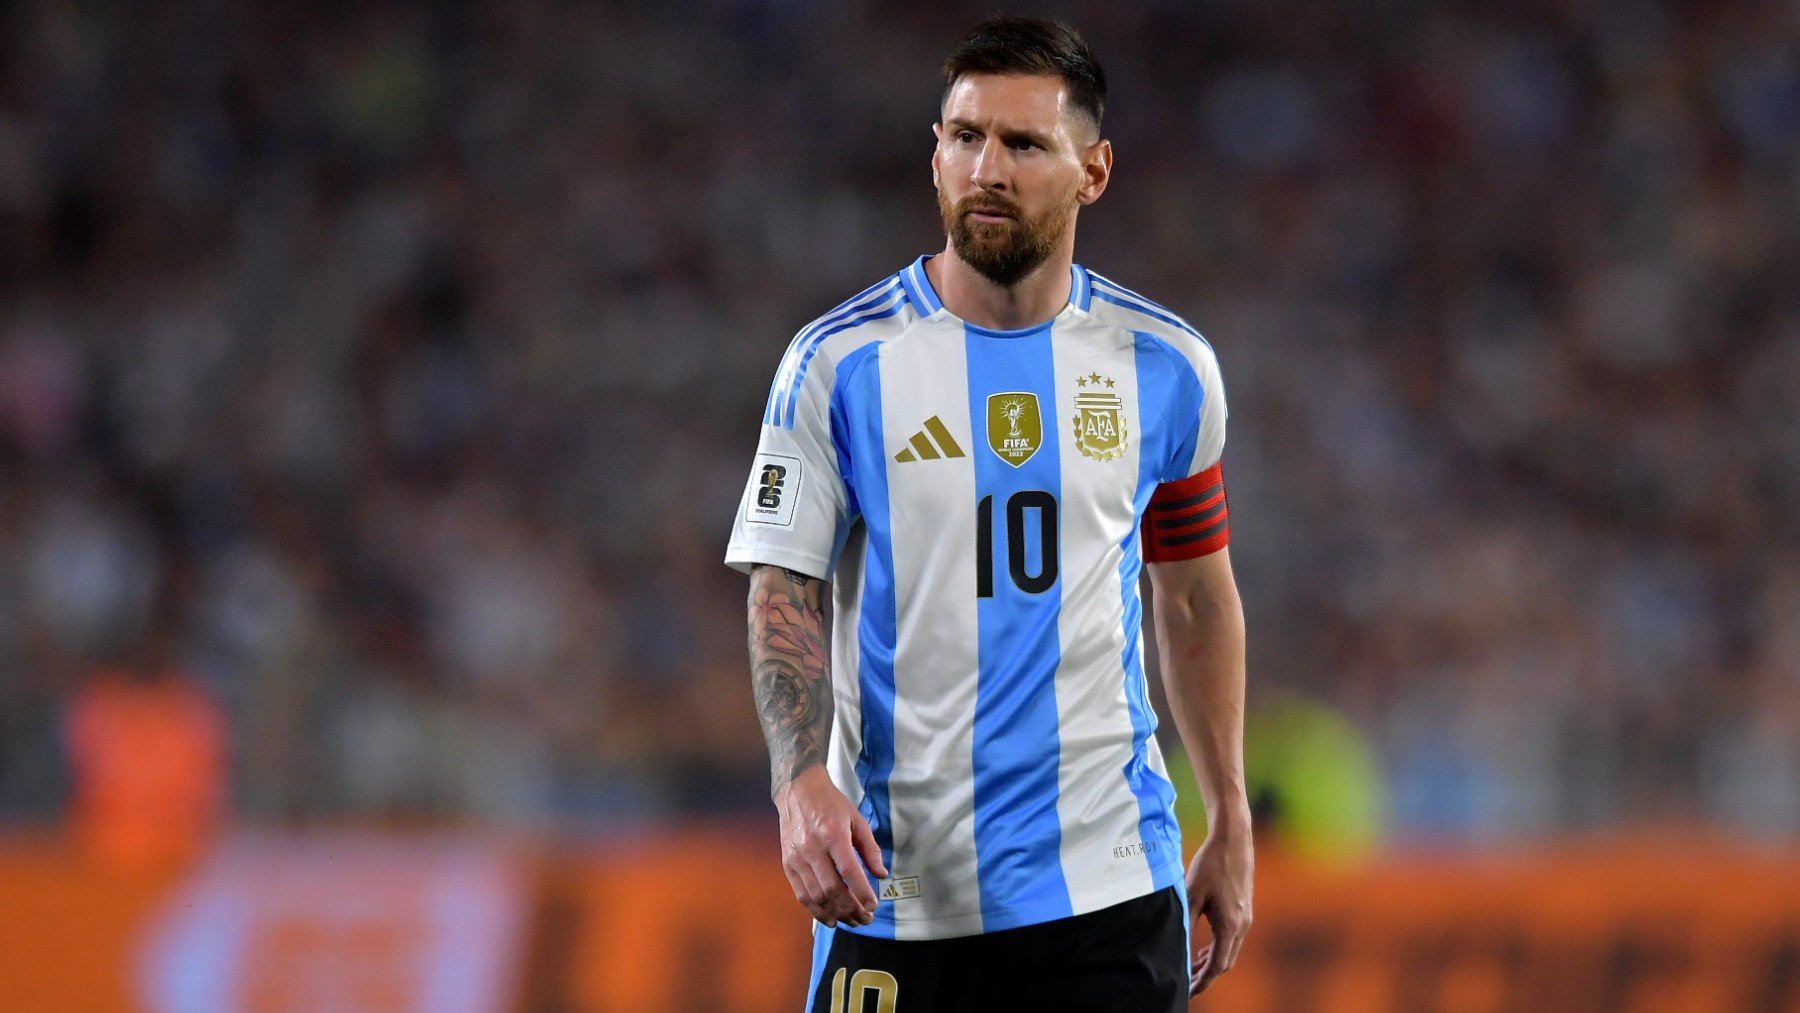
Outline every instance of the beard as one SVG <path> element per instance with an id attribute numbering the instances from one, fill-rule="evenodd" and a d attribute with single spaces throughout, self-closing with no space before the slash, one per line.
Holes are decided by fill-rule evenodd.
<path id="1" fill-rule="evenodd" d="M 945 230 L 957 255 L 980 274 L 1003 288 L 1011 288 L 1045 262 L 1055 250 L 1070 225 L 1077 202 L 1072 194 L 1068 200 L 1052 206 L 1035 219 L 1028 219 L 1017 205 L 999 196 L 985 193 L 970 196 L 952 205 L 940 190 L 938 203 Z M 1000 223 L 976 222 L 967 217 L 976 210 L 1007 215 L 1011 221 Z"/>

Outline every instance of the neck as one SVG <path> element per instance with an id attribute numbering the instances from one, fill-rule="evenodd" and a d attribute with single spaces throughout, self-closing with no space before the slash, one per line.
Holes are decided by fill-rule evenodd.
<path id="1" fill-rule="evenodd" d="M 1071 290 L 1072 242 L 1067 242 L 1032 272 L 1010 287 L 999 285 L 978 272 L 959 257 L 948 242 L 944 253 L 926 261 L 925 271 L 945 308 L 956 317 L 978 326 L 998 330 L 1017 330 L 1041 324 L 1055 317 L 1069 301 Z"/>

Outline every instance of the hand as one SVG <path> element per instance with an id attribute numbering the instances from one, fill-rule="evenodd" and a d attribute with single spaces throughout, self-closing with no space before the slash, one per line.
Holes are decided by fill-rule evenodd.
<path id="1" fill-rule="evenodd" d="M 775 800 L 779 814 L 784 871 L 798 901 L 821 923 L 834 928 L 840 920 L 857 927 L 870 924 L 878 902 L 874 890 L 857 857 L 880 879 L 888 875 L 870 825 L 830 780 L 823 767 L 814 764 L 776 792 Z"/>
<path id="2" fill-rule="evenodd" d="M 1190 955 L 1190 996 L 1198 994 L 1235 964 L 1242 942 L 1252 923 L 1253 859 L 1252 840 L 1247 821 L 1240 829 L 1215 829 L 1197 853 L 1188 868 L 1186 880 L 1191 915 L 1206 918 L 1213 940 Z M 1199 943 L 1198 933 L 1191 933 L 1192 940 Z"/>

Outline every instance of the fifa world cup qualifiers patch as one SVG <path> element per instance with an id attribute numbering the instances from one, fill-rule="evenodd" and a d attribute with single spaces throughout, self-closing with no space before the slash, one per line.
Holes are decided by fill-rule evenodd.
<path id="1" fill-rule="evenodd" d="M 1158 487 L 1143 518 L 1142 538 L 1144 558 L 1147 562 L 1167 562 L 1198 558 L 1224 548 L 1229 542 L 1229 516 L 1221 464 L 1215 464 L 1196 475 Z"/>
<path id="2" fill-rule="evenodd" d="M 802 478 L 802 462 L 797 457 L 764 453 L 756 456 L 752 474 L 752 487 L 746 501 L 746 522 L 791 527 L 794 513 L 794 504 L 800 493 Z"/>

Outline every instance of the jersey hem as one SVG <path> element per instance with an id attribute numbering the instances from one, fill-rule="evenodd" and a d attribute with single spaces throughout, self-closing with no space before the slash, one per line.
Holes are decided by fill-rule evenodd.
<path id="1" fill-rule="evenodd" d="M 840 924 L 839 930 L 877 938 L 892 938 L 900 941 L 933 940 L 968 937 L 1046 923 L 1090 913 L 1153 894 L 1168 887 L 1156 883 L 1162 877 L 1152 874 L 1149 883 L 1123 883 L 1071 896 L 1068 903 L 1057 901 L 1018 906 L 987 912 L 974 912 L 928 919 L 906 919 L 897 921 L 879 921 L 865 928 Z"/>

